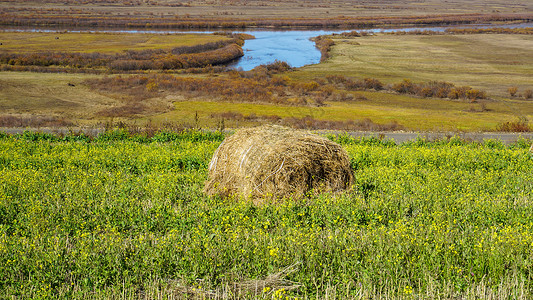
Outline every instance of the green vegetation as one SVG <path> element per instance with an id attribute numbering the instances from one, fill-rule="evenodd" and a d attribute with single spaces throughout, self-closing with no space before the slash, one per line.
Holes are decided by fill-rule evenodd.
<path id="1" fill-rule="evenodd" d="M 307 298 L 369 298 L 397 297 L 410 298 L 497 297 L 525 299 L 533 296 L 533 271 L 531 263 L 533 250 L 533 158 L 528 151 L 531 141 L 522 141 L 508 147 L 491 140 L 483 144 L 469 143 L 454 138 L 437 142 L 416 141 L 400 145 L 376 139 L 355 140 L 347 136 L 335 138 L 349 153 L 356 180 L 352 191 L 344 195 L 320 195 L 297 201 L 290 199 L 256 206 L 236 199 L 207 198 L 202 193 L 209 159 L 224 136 L 214 133 L 158 133 L 153 136 L 129 136 L 125 131 L 112 131 L 93 139 L 82 135 L 60 138 L 50 135 L 27 132 L 17 136 L 0 135 L 0 293 L 5 297 L 33 298 L 152 297 L 171 295 L 182 297 L 244 296 L 269 299 L 284 296 Z"/>

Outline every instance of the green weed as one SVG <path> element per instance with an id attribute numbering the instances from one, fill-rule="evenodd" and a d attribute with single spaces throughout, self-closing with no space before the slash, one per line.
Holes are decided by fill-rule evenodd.
<path id="1" fill-rule="evenodd" d="M 508 294 L 510 298 L 527 298 L 533 295 L 531 255 L 533 251 L 533 165 L 528 150 L 531 141 L 522 141 L 509 147 L 495 142 L 469 143 L 455 139 L 437 142 L 420 141 L 398 145 L 386 140 L 337 137 L 350 155 L 356 179 L 352 192 L 342 195 L 320 195 L 298 200 L 291 199 L 258 205 L 236 199 L 207 198 L 202 192 L 209 160 L 223 137 L 220 133 L 189 132 L 182 135 L 159 133 L 145 143 L 118 135 L 79 141 L 49 138 L 45 135 L 3 136 L 0 141 L 0 293 L 6 297 L 35 298 L 139 297 L 163 295 L 181 297 L 274 298 L 278 297 L 319 298 L 420 298 L 483 297 Z"/>

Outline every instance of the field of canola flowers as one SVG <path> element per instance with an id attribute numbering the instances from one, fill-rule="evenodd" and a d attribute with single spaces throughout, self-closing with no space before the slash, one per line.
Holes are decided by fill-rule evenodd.
<path id="1" fill-rule="evenodd" d="M 523 140 L 506 147 L 499 142 L 471 143 L 454 138 L 444 141 L 430 142 L 419 140 L 399 145 L 376 139 L 355 139 L 345 136 L 335 138 L 349 153 L 356 178 L 353 190 L 345 195 L 321 195 L 258 205 L 232 199 L 208 198 L 201 194 L 210 158 L 225 136 L 217 133 L 160 133 L 151 138 L 114 131 L 93 139 L 82 136 L 56 137 L 45 134 L 30 133 L 14 136 L 0 135 L 0 288 L 1 297 L 42 298 L 168 298 L 241 297 L 271 299 L 316 298 L 436 298 L 489 296 L 512 299 L 533 297 L 533 156 L 527 151 L 531 142 Z"/>

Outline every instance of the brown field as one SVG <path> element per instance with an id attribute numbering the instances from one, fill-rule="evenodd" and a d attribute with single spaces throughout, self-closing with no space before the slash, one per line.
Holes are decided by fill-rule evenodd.
<path id="1" fill-rule="evenodd" d="M 163 85 L 167 78 L 151 77 L 147 81 L 138 80 L 136 75 L 124 83 L 99 75 L 75 74 L 47 74 L 27 72 L 3 72 L 0 81 L 0 110 L 5 113 L 29 116 L 51 116 L 63 118 L 77 125 L 92 125 L 115 121 L 142 124 L 148 122 L 159 124 L 170 122 L 187 126 L 220 127 L 223 119 L 225 127 L 238 127 L 274 122 L 299 128 L 357 130 L 394 130 L 403 129 L 431 131 L 492 131 L 505 122 L 517 122 L 522 115 L 530 119 L 533 115 L 531 101 L 515 100 L 496 101 L 488 100 L 466 101 L 429 98 L 424 99 L 413 96 L 392 94 L 388 92 L 335 90 L 320 107 L 313 103 L 304 104 L 292 103 L 269 103 L 263 98 L 247 103 L 238 100 L 237 94 L 223 97 L 216 92 L 210 92 L 210 77 L 198 77 L 207 80 L 198 91 L 186 91 Z M 310 92 L 303 91 L 293 97 L 322 97 L 323 93 L 319 90 Z M 233 79 L 227 83 L 242 84 L 246 82 L 238 79 Z M 297 93 L 297 89 L 287 86 L 286 92 Z M 227 77 L 222 73 L 213 78 Z M 96 80 L 97 84 L 92 84 L 90 80 Z M 150 86 L 158 86 L 155 91 Z"/>
<path id="2" fill-rule="evenodd" d="M 402 36 L 378 34 L 379 35 L 349 38 L 338 36 L 333 39 L 335 45 L 330 52 L 331 58 L 323 63 L 302 68 L 291 76 L 297 78 L 313 78 L 336 74 L 363 78 L 367 77 L 376 78 L 386 83 L 392 84 L 407 79 L 417 82 L 438 81 L 452 82 L 457 85 L 466 85 L 486 91 L 493 97 L 508 97 L 507 89 L 512 86 L 517 86 L 520 92 L 533 87 L 533 35 L 501 34 L 420 35 L 408 35 Z"/>
<path id="3" fill-rule="evenodd" d="M 349 1 L 333 0 L 325 2 L 316 0 L 306 1 L 253 1 L 237 0 L 217 1 L 213 0 L 187 1 L 156 0 L 150 1 L 122 1 L 100 0 L 82 1 L 78 0 L 24 1 L 7 0 L 0 2 L 0 24 L 7 25 L 90 27 L 98 26 L 103 27 L 180 28 L 208 28 L 220 27 L 232 28 L 262 26 L 286 27 L 297 26 L 341 27 L 345 28 L 358 27 L 417 24 L 470 23 L 522 20 L 533 20 L 533 3 L 528 0 L 496 0 L 489 3 L 483 0 L 459 1 L 432 0 L 428 1 L 398 1 L 392 0 L 370 1 Z"/>
<path id="4" fill-rule="evenodd" d="M 382 35 L 349 38 L 337 36 L 330 48 L 329 57 L 324 62 L 290 71 L 280 63 L 248 72 L 215 72 L 211 69 L 199 70 L 201 74 L 162 74 L 152 71 L 141 74 L 109 75 L 69 74 L 22 72 L 2 72 L 0 79 L 0 109 L 3 113 L 33 119 L 13 125 L 34 124 L 44 118 L 54 117 L 75 125 L 92 125 L 115 121 L 142 124 L 164 124 L 170 122 L 187 126 L 216 127 L 240 127 L 272 122 L 299 128 L 357 130 L 489 131 L 502 129 L 502 124 L 513 122 L 512 128 L 519 130 L 530 130 L 525 122 L 533 118 L 533 100 L 524 98 L 525 91 L 533 88 L 531 78 L 530 35 L 504 34 L 462 34 L 456 35 L 417 36 Z M 480 99 L 469 97 L 455 99 L 430 97 L 419 94 L 398 94 L 393 87 L 404 79 L 409 79 L 418 84 L 437 80 L 453 83 L 456 88 L 469 85 L 487 94 Z M 517 94 L 511 97 L 506 90 L 511 86 L 517 86 Z M 129 43 L 130 48 L 136 47 L 135 43 Z M 455 88 L 450 86 L 448 93 Z"/>
<path id="5" fill-rule="evenodd" d="M 120 103 L 120 97 L 101 95 L 92 91 L 81 83 L 92 75 L 78 74 L 49 74 L 25 72 L 20 73 L 12 72 L 3 72 L 0 78 L 0 111 L 11 114 L 41 115 L 60 116 L 71 119 L 82 120 L 90 120 L 96 116 L 97 112 L 107 107 L 116 103 Z"/>
<path id="6" fill-rule="evenodd" d="M 172 0 L 128 1 L 94 0 L 90 1 L 68 0 L 50 0 L 44 1 L 32 0 L 28 1 L 4 0 L 0 6 L 4 12 L 22 13 L 41 10 L 49 15 L 53 15 L 69 12 L 75 15 L 94 13 L 108 16 L 139 17 L 146 17 L 181 18 L 185 17 L 194 18 L 199 17 L 207 19 L 225 17 L 236 19 L 264 18 L 268 19 L 285 18 L 318 18 L 343 16 L 348 17 L 373 16 L 399 16 L 479 13 L 483 14 L 504 13 L 530 13 L 533 8 L 533 2 L 526 0 L 498 0 L 492 1 L 478 0 L 468 1 L 462 0 L 448 1 L 440 0 L 418 1 L 399 1 L 393 0 L 367 1 L 349 1 L 339 0 L 323 1 L 313 0 L 301 1 L 224 0 L 176 1 Z"/>

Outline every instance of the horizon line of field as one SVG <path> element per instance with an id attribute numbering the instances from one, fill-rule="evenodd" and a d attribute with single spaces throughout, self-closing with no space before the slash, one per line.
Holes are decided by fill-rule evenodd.
<path id="1" fill-rule="evenodd" d="M 377 138 L 381 140 L 391 140 L 399 144 L 420 139 L 430 141 L 446 140 L 454 138 L 470 142 L 483 142 L 491 140 L 495 140 L 507 145 L 515 143 L 521 139 L 533 140 L 533 133 L 522 132 L 518 133 L 484 132 L 460 132 L 444 131 L 440 132 L 420 131 L 353 131 L 331 130 L 309 130 L 310 132 L 321 135 L 342 135 L 346 134 L 356 138 Z M 4 133 L 10 135 L 17 135 L 26 132 L 33 132 L 60 135 L 78 134 L 82 133 L 88 136 L 95 137 L 109 130 L 102 128 L 63 127 L 53 128 L 16 128 L 0 127 L 0 133 Z M 230 134 L 234 133 L 236 129 L 223 129 L 224 134 Z M 201 131 L 210 131 L 215 132 L 219 130 L 211 129 L 197 129 Z"/>

